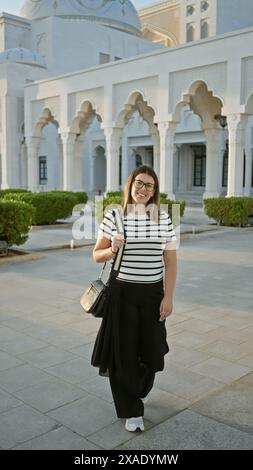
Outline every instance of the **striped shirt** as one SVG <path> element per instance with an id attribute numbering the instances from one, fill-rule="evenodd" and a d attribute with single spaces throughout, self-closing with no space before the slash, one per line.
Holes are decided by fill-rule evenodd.
<path id="1" fill-rule="evenodd" d="M 160 218 L 160 223 L 157 223 L 151 219 L 147 213 L 143 214 L 138 214 L 130 213 L 124 217 L 124 223 L 126 243 L 121 262 L 120 270 L 116 279 L 126 282 L 143 283 L 152 283 L 160 281 L 163 277 L 163 270 L 164 266 L 163 259 L 163 252 L 167 243 L 177 240 L 175 234 L 169 215 L 164 211 L 161 211 Z M 115 222 L 112 210 L 108 210 L 102 222 L 99 227 L 98 234 L 98 238 L 105 237 L 111 240 L 113 235 L 117 233 Z"/>

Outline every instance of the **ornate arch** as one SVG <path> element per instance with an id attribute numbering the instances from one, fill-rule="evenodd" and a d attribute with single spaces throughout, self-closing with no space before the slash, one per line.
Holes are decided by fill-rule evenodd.
<path id="1" fill-rule="evenodd" d="M 123 128 L 124 126 L 129 120 L 133 114 L 137 111 L 148 124 L 150 128 L 151 133 L 157 132 L 156 124 L 154 124 L 155 110 L 149 105 L 142 92 L 137 90 L 129 94 L 127 102 L 124 107 L 119 113 L 117 117 L 115 127 Z"/>
<path id="2" fill-rule="evenodd" d="M 41 137 L 42 131 L 44 127 L 51 123 L 57 128 L 58 131 L 59 127 L 59 124 L 51 112 L 52 111 L 48 108 L 44 108 L 42 111 L 42 113 L 35 126 L 34 131 L 34 137 Z"/>
<path id="3" fill-rule="evenodd" d="M 96 117 L 101 124 L 102 120 L 102 119 L 100 115 L 98 114 L 94 105 L 95 104 L 88 100 L 85 100 L 81 105 L 79 110 L 74 117 L 69 131 L 77 134 L 81 134 L 83 131 L 87 130 L 90 125 L 95 117 Z"/>
<path id="4" fill-rule="evenodd" d="M 182 108 L 186 105 L 189 105 L 190 109 L 197 115 L 199 116 L 201 120 L 204 127 L 212 127 L 218 125 L 214 118 L 214 116 L 218 114 L 222 114 L 222 109 L 224 106 L 224 102 L 223 98 L 214 93 L 214 92 L 208 85 L 205 80 L 195 80 L 189 87 L 186 93 L 183 94 L 180 102 L 176 104 L 172 117 L 172 121 L 180 122 L 180 117 Z"/>

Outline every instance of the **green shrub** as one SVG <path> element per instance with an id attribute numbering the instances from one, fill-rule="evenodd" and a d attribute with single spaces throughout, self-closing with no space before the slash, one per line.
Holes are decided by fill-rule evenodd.
<path id="1" fill-rule="evenodd" d="M 217 221 L 217 223 L 226 226 L 243 226 L 247 224 L 249 216 L 253 213 L 253 198 L 247 197 L 233 197 L 225 198 L 219 197 L 221 198 L 214 198 L 204 199 L 204 210 L 207 216 Z"/>
<path id="2" fill-rule="evenodd" d="M 31 193 L 25 194 L 17 193 L 9 194 L 5 196 L 4 200 L 16 200 L 25 202 L 32 205 L 35 209 L 35 213 L 34 222 L 35 225 L 47 225 L 55 223 L 59 219 L 64 219 L 72 215 L 72 211 L 73 207 L 78 203 L 77 198 L 74 194 L 70 193 L 45 192 L 44 192 L 39 193 Z"/>
<path id="3" fill-rule="evenodd" d="M 20 245 L 26 242 L 28 238 L 28 234 L 34 218 L 35 214 L 35 209 L 30 205 L 24 202 L 20 201 L 10 201 L 3 199 L 0 202 L 0 239 L 6 241 L 9 247 L 13 245 L 13 244 Z"/>
<path id="4" fill-rule="evenodd" d="M 81 192 L 63 191 L 52 191 L 49 193 L 55 194 L 70 194 L 75 196 L 77 200 L 77 204 L 86 204 L 88 200 L 88 197 L 86 192 Z M 49 192 L 47 192 L 48 195 Z"/>
<path id="5" fill-rule="evenodd" d="M 32 192 L 25 189 L 15 189 L 11 188 L 13 189 L 8 189 L 0 190 L 0 198 L 4 197 L 8 194 L 17 193 L 28 193 Z"/>
<path id="6" fill-rule="evenodd" d="M 119 196 L 123 198 L 124 194 L 124 192 L 119 190 L 120 191 L 108 192 L 106 197 L 117 197 Z"/>

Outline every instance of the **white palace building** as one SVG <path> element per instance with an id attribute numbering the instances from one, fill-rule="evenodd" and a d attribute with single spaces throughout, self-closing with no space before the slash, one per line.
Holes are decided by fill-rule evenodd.
<path id="1" fill-rule="evenodd" d="M 18 16 L 5 13 L 0 14 L 0 188 L 27 188 L 34 191 L 45 191 L 57 189 L 87 191 L 89 195 L 117 190 L 122 187 L 131 170 L 142 163 L 153 166 L 159 176 L 162 191 L 172 198 L 184 197 L 189 200 L 200 200 L 204 197 L 251 195 L 253 190 L 252 150 L 253 144 L 253 0 L 165 0 L 148 5 L 137 12 L 130 0 L 26 0 Z"/>

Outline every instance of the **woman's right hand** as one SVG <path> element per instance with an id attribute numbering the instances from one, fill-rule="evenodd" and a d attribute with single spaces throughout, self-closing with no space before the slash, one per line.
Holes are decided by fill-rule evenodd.
<path id="1" fill-rule="evenodd" d="M 122 246 L 125 242 L 124 237 L 122 234 L 117 234 L 113 236 L 111 240 L 111 247 L 112 251 L 117 252 Z"/>

